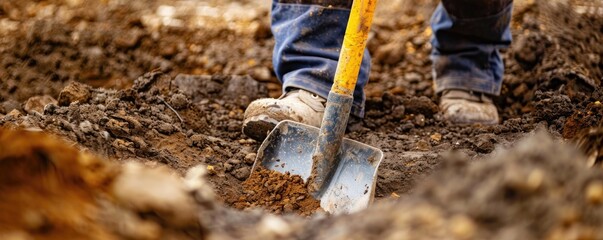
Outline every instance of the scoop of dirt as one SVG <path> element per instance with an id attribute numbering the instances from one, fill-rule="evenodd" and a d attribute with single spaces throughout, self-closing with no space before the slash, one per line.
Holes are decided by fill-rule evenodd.
<path id="1" fill-rule="evenodd" d="M 312 197 L 307 191 L 307 187 L 302 178 L 298 175 L 292 175 L 287 172 L 285 174 L 263 168 L 258 168 L 252 174 L 243 184 L 244 190 L 244 194 L 234 203 L 234 207 L 240 209 L 246 209 L 256 207 L 262 207 L 273 213 L 297 213 L 303 216 L 309 216 L 320 209 L 320 202 Z"/>

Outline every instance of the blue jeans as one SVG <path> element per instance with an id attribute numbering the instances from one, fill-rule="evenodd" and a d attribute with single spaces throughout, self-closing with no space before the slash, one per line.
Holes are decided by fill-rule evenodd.
<path id="1" fill-rule="evenodd" d="M 511 44 L 511 36 L 509 25 L 511 16 L 512 0 L 443 0 L 442 4 L 437 7 L 431 19 L 431 26 L 433 31 L 432 46 L 433 73 L 437 92 L 449 89 L 462 89 L 494 95 L 500 94 L 504 67 L 499 50 Z M 283 84 L 283 92 L 295 88 L 304 89 L 326 98 L 331 88 L 351 6 L 352 0 L 273 0 L 271 16 L 272 20 L 271 28 L 276 41 L 273 56 L 273 64 L 277 77 Z M 370 55 L 366 50 L 363 60 L 354 94 L 353 115 L 360 117 L 364 116 L 364 106 L 365 96 L 363 90 L 368 81 L 370 69 Z"/>

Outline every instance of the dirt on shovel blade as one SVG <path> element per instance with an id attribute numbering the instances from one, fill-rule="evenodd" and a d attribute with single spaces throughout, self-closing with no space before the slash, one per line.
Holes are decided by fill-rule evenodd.
<path id="1" fill-rule="evenodd" d="M 299 175 L 292 175 L 289 173 L 282 173 L 259 167 L 243 184 L 244 193 L 234 205 L 235 208 L 244 209 L 258 207 L 262 207 L 274 213 L 296 213 L 304 216 L 308 216 L 320 210 L 320 202 L 311 196 L 307 190 L 307 185 Z"/>

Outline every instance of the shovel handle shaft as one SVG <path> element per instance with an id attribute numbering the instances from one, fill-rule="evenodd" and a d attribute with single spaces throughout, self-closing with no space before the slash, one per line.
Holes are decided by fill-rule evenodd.
<path id="1" fill-rule="evenodd" d="M 331 90 L 336 93 L 351 96 L 354 91 L 368 37 L 376 5 L 377 0 L 354 0 L 349 18 L 337 67 L 334 79 L 334 83 Z"/>
<path id="2" fill-rule="evenodd" d="M 328 96 L 320 131 L 315 150 L 312 156 L 312 167 L 311 174 L 308 179 L 308 190 L 314 197 L 319 198 L 325 191 L 338 165 L 339 161 L 337 157 L 340 150 L 352 105 L 353 99 L 352 95 L 355 87 L 368 37 L 377 0 L 354 0 L 347 26 L 334 80 L 333 86 Z"/>

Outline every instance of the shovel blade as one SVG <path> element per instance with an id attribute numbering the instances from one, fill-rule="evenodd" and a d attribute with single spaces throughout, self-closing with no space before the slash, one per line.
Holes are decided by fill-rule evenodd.
<path id="1" fill-rule="evenodd" d="M 337 155 L 338 163 L 325 191 L 319 196 L 321 207 L 328 212 L 335 214 L 355 212 L 364 209 L 373 201 L 376 182 L 377 169 L 383 157 L 382 151 L 370 146 L 344 137 L 340 151 Z M 283 173 L 289 172 L 294 175 L 300 175 L 306 182 L 311 174 L 312 164 L 312 155 L 316 147 L 316 142 L 320 129 L 312 126 L 290 121 L 282 121 L 272 130 L 259 148 L 257 157 L 252 170 L 253 171 L 259 166 Z"/>

